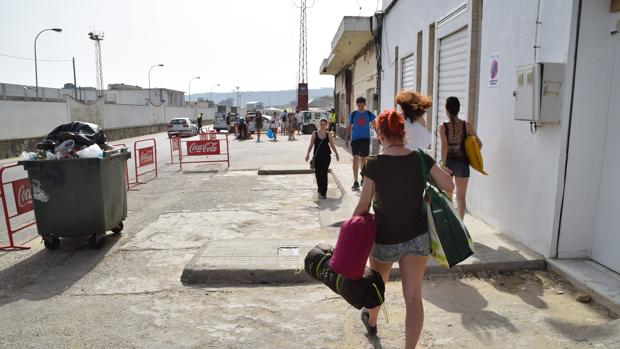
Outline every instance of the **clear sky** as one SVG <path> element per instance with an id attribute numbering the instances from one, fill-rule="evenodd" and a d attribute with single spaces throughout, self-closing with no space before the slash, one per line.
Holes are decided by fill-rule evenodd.
<path id="1" fill-rule="evenodd" d="M 9 58 L 2 55 L 33 58 L 33 41 L 39 30 L 60 26 L 62 33 L 45 32 L 37 40 L 39 86 L 60 87 L 65 83 L 73 81 L 71 62 L 46 62 L 41 60 L 69 60 L 75 56 L 78 86 L 96 86 L 94 45 L 86 33 L 94 30 L 103 32 L 102 53 L 104 83 L 123 83 L 148 87 L 148 68 L 161 62 L 165 67 L 152 69 L 151 86 L 187 91 L 189 79 L 196 75 L 202 79 L 192 81 L 192 93 L 211 91 L 211 86 L 219 83 L 222 87 L 214 87 L 214 92 L 231 91 L 234 86 L 240 86 L 241 90 L 275 90 L 295 88 L 298 62 L 299 12 L 292 0 L 168 0 L 0 0 L 0 82 L 34 85 L 34 61 Z M 323 58 L 328 58 L 331 42 L 343 15 L 372 15 L 380 4 L 378 0 L 316 0 L 314 6 L 308 10 L 308 51 L 310 88 L 333 87 L 333 77 L 319 75 L 319 68 Z M 314 0 L 308 0 L 309 7 Z"/>

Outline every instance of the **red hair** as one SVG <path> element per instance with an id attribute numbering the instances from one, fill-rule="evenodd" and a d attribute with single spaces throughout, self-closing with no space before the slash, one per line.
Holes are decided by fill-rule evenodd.
<path id="1" fill-rule="evenodd" d="M 401 141 L 405 138 L 404 120 L 403 116 L 399 114 L 396 110 L 392 109 L 390 110 L 384 110 L 379 116 L 377 120 L 377 127 L 380 133 L 387 139 Z"/>

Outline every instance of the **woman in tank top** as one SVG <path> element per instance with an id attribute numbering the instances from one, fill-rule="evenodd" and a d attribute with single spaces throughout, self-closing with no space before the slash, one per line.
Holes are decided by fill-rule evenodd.
<path id="1" fill-rule="evenodd" d="M 481 149 L 482 144 L 471 124 L 458 118 L 458 114 L 460 110 L 460 102 L 457 97 L 452 96 L 447 98 L 445 107 L 447 116 L 450 120 L 442 124 L 439 128 L 439 132 L 441 139 L 441 159 L 440 163 L 441 167 L 454 177 L 456 188 L 456 201 L 459 214 L 463 219 L 466 210 L 466 195 L 469 177 L 470 177 L 469 160 L 465 151 L 465 139 L 469 136 L 475 136 L 478 143 Z M 453 193 L 448 193 L 451 199 Z"/>
<path id="2" fill-rule="evenodd" d="M 305 159 L 307 163 L 310 159 L 310 152 L 314 147 L 313 155 L 315 170 L 315 175 L 317 186 L 317 190 L 321 199 L 327 199 L 328 179 L 328 173 L 331 160 L 331 155 L 332 149 L 335 154 L 337 162 L 339 160 L 339 156 L 333 141 L 333 137 L 331 133 L 327 131 L 328 125 L 328 120 L 325 118 L 321 118 L 319 122 L 319 129 L 313 133 L 308 148 L 306 157 Z"/>

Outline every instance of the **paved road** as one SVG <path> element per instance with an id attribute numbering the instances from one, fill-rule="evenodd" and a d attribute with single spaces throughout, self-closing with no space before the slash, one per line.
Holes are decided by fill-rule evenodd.
<path id="1" fill-rule="evenodd" d="M 91 250 L 84 239 L 64 240 L 59 251 L 47 251 L 34 239 L 31 250 L 0 254 L 0 347 L 13 348 L 401 348 L 403 339 L 404 308 L 399 281 L 387 285 L 388 323 L 381 319 L 379 340 L 366 339 L 358 313 L 323 285 L 263 285 L 259 287 L 242 287 L 226 285 L 190 286 L 180 283 L 180 275 L 185 265 L 203 245 L 216 240 L 251 240 L 292 236 L 323 236 L 334 240 L 338 230 L 321 224 L 320 213 L 338 206 L 339 193 L 332 180 L 328 202 L 318 200 L 312 175 L 258 176 L 256 169 L 265 163 L 303 165 L 308 136 L 296 142 L 231 142 L 232 168 L 226 172 L 220 165 L 193 165 L 181 173 L 176 166 L 163 165 L 160 178 L 130 190 L 128 197 L 129 213 L 123 234 L 109 236 L 102 250 Z M 429 278 L 424 285 L 426 324 L 420 348 L 611 348 L 620 341 L 618 323 L 600 306 L 575 302 L 571 286 L 544 271 L 501 274 L 488 273 L 460 278 L 454 276 Z"/>

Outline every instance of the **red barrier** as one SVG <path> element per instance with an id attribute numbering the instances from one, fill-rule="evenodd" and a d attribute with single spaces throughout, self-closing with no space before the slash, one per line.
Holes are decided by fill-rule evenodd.
<path id="1" fill-rule="evenodd" d="M 139 140 L 134 143 L 134 151 L 135 177 L 135 184 L 143 184 L 146 182 L 140 182 L 139 179 L 140 177 L 153 172 L 155 173 L 155 179 L 158 175 L 157 152 L 157 146 L 155 138 L 148 138 L 150 139 Z M 140 172 L 139 170 L 144 167 L 149 167 L 154 166 L 155 167 L 151 169 L 144 172 Z M 142 147 L 137 146 L 147 142 L 150 145 Z"/>
<path id="2" fill-rule="evenodd" d="M 170 142 L 170 149 L 171 163 L 174 163 L 174 152 L 178 152 L 180 149 L 180 137 L 178 136 L 173 136 L 169 138 Z"/>
<path id="3" fill-rule="evenodd" d="M 130 186 L 128 172 L 128 164 L 126 164 L 125 170 L 125 174 L 126 186 L 128 192 L 130 190 Z M 126 145 L 124 144 L 113 144 L 112 147 L 117 147 L 126 148 Z"/>
<path id="4" fill-rule="evenodd" d="M 212 133 L 200 134 L 199 140 L 195 140 L 179 141 L 179 158 L 180 170 L 183 170 L 183 164 L 199 163 L 227 163 L 227 167 L 230 167 L 230 151 L 228 134 L 220 134 L 213 132 Z M 186 160 L 188 157 L 205 156 L 206 160 L 188 161 L 183 159 L 185 155 Z M 224 154 L 222 151 L 223 145 L 225 145 L 226 151 Z"/>
<path id="5" fill-rule="evenodd" d="M 9 241 L 9 245 L 4 246 L 0 246 L 0 250 L 10 251 L 11 250 L 20 250 L 31 249 L 27 246 L 15 245 L 13 237 L 14 234 L 31 226 L 37 222 L 34 219 L 27 223 L 23 224 L 16 228 L 13 228 L 11 220 L 29 212 L 33 211 L 32 193 L 29 180 L 27 177 L 20 176 L 20 179 L 4 182 L 4 174 L 7 169 L 18 167 L 17 163 L 0 168 L 0 195 Z M 9 186 L 12 192 L 14 201 L 14 205 L 13 213 L 9 213 L 7 193 L 4 186 Z"/>

